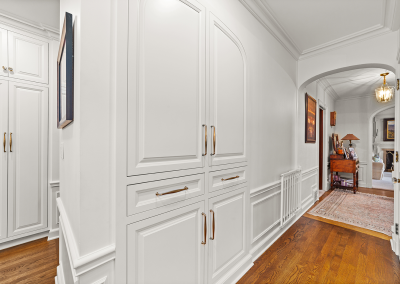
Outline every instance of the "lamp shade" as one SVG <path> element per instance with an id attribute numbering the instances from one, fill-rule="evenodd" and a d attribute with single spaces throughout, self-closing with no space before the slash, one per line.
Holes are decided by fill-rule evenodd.
<path id="1" fill-rule="evenodd" d="M 361 140 L 355 136 L 356 135 L 351 134 L 347 134 L 346 136 L 341 139 L 342 140 Z"/>

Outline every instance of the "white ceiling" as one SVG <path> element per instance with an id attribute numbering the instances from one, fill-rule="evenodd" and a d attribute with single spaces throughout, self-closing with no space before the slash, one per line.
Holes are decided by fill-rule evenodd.
<path id="1" fill-rule="evenodd" d="M 400 25 L 400 17 L 397 16 L 400 10 L 400 0 L 239 0 L 283 45 L 295 58 L 301 58 L 333 48 L 388 32 L 397 30 Z"/>
<path id="2" fill-rule="evenodd" d="M 4 14 L 8 16 L 15 16 L 15 18 L 31 21 L 32 23 L 36 25 L 39 23 L 44 26 L 59 30 L 60 0 L 0 0 L 0 14 Z"/>
<path id="3" fill-rule="evenodd" d="M 388 72 L 390 74 L 386 77 L 388 86 L 395 86 L 396 82 L 394 73 L 380 68 L 365 68 L 363 69 L 357 69 L 338 73 L 327 76 L 321 79 L 320 80 L 325 89 L 338 99 L 349 97 L 358 97 L 374 95 L 374 90 L 383 84 L 383 78 L 379 74 Z"/>

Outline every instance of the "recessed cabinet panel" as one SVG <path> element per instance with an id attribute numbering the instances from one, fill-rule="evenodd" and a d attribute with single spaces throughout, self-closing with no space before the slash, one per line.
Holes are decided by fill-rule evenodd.
<path id="1" fill-rule="evenodd" d="M 7 48 L 8 50 L 7 43 L 7 30 L 1 29 L 0 27 L 0 76 L 3 76 L 8 77 L 8 61 Z"/>
<path id="2" fill-rule="evenodd" d="M 231 187 L 235 185 L 241 184 L 246 182 L 246 167 L 237 167 L 239 168 L 234 168 L 223 170 L 210 172 L 209 179 L 209 192 L 213 192 L 218 190 L 227 188 Z"/>
<path id="3" fill-rule="evenodd" d="M 204 194 L 204 189 L 205 185 L 204 178 L 204 174 L 200 174 L 196 175 L 193 175 L 177 178 L 168 179 L 164 180 L 130 185 L 127 187 L 128 209 L 128 215 L 130 215 L 157 208 L 178 203 L 197 196 Z"/>
<path id="4" fill-rule="evenodd" d="M 8 32 L 8 51 L 9 55 L 8 64 L 10 77 L 20 79 L 48 84 L 48 43 L 34 38 L 22 35 L 12 32 Z"/>
<path id="5" fill-rule="evenodd" d="M 209 199 L 209 209 L 214 211 L 214 214 L 209 211 L 210 227 L 209 237 L 214 239 L 209 241 L 209 260 L 208 271 L 209 283 L 214 283 L 218 281 L 220 277 L 230 270 L 245 253 L 245 188 L 243 188 L 232 192 Z M 212 228 L 215 221 L 215 232 Z"/>
<path id="6" fill-rule="evenodd" d="M 9 165 L 8 178 L 8 197 L 9 201 L 8 216 L 8 236 L 12 236 L 44 228 L 47 226 L 47 147 L 48 115 L 48 89 L 44 87 L 40 87 L 21 83 L 9 82 L 9 114 L 8 153 L 9 157 L 8 161 Z"/>
<path id="7" fill-rule="evenodd" d="M 204 240 L 204 218 L 201 213 L 204 212 L 204 202 L 198 203 L 175 210 L 135 223 L 128 225 L 128 259 L 127 263 L 128 283 L 172 283 L 177 284 L 200 283 L 204 283 L 204 263 L 205 247 L 202 243 Z"/>
<path id="8" fill-rule="evenodd" d="M 129 25 L 130 33 L 128 51 L 129 55 L 128 72 L 128 176 L 192 168 L 203 167 L 202 153 L 204 142 L 202 125 L 205 120 L 205 16 L 204 7 L 194 0 L 149 0 L 145 1 L 135 0 L 130 0 Z"/>
<path id="9" fill-rule="evenodd" d="M 211 165 L 217 165 L 241 162 L 246 161 L 245 148 L 246 124 L 246 63 L 244 50 L 240 42 L 234 33 L 230 30 L 213 15 L 211 13 L 210 34 L 210 80 L 211 102 L 211 115 L 210 124 L 215 127 L 211 134 L 213 153 L 215 147 L 215 155 L 211 155 Z"/>
<path id="10" fill-rule="evenodd" d="M 7 171 L 8 139 L 8 81 L 0 80 L 0 129 L 1 139 L 0 164 L 0 240 L 7 237 L 7 178 Z"/>

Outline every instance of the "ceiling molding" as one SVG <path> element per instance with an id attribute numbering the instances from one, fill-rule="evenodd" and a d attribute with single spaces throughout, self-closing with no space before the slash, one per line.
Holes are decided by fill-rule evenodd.
<path id="1" fill-rule="evenodd" d="M 349 96 L 347 96 L 339 97 L 338 101 L 344 101 L 349 100 L 362 99 L 371 98 L 375 98 L 375 94 L 365 94 L 365 95 Z"/>
<path id="2" fill-rule="evenodd" d="M 323 89 L 334 101 L 339 99 L 340 98 L 337 94 L 333 88 L 325 78 L 321 78 L 317 80 L 317 82 Z"/>
<path id="3" fill-rule="evenodd" d="M 303 50 L 300 50 L 294 41 L 277 20 L 272 10 L 264 0 L 239 0 L 257 19 L 289 52 L 294 58 L 300 60 L 338 48 L 342 47 L 372 38 L 386 34 L 398 29 L 399 21 L 395 16 L 398 9 L 400 9 L 400 0 L 386 0 L 382 1 L 382 12 L 380 16 L 380 24 L 371 27 L 360 31 L 334 40 L 314 47 Z M 400 64 L 400 54 L 397 58 Z"/>
<path id="4" fill-rule="evenodd" d="M 44 24 L 39 22 L 32 21 L 21 17 L 0 9 L 0 24 L 4 24 L 16 28 L 42 36 L 50 39 L 59 40 L 60 36 L 58 29 Z"/>
<path id="5" fill-rule="evenodd" d="M 261 1 L 262 0 L 239 0 L 249 11 L 283 46 L 291 55 L 294 59 L 298 59 L 301 53 L 292 40 L 281 27 L 280 25 Z"/>

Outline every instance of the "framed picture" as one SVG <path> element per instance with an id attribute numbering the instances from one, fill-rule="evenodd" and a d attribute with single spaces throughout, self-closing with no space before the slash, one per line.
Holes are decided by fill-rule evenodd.
<path id="1" fill-rule="evenodd" d="M 383 129 L 384 127 L 383 136 L 383 140 L 386 141 L 394 141 L 395 137 L 395 119 L 393 118 L 389 118 L 387 119 L 383 119 Z"/>
<path id="2" fill-rule="evenodd" d="M 60 44 L 57 60 L 57 128 L 62 129 L 72 122 L 74 118 L 74 57 L 73 34 L 72 15 L 69 13 L 65 13 L 64 23 L 63 26 Z"/>
<path id="3" fill-rule="evenodd" d="M 332 136 L 332 148 L 334 152 L 334 154 L 337 154 L 337 150 L 339 146 L 339 139 L 338 134 L 333 133 Z"/>
<path id="4" fill-rule="evenodd" d="M 309 96 L 306 92 L 305 97 L 305 143 L 315 143 L 316 141 L 316 101 L 313 97 Z"/>

